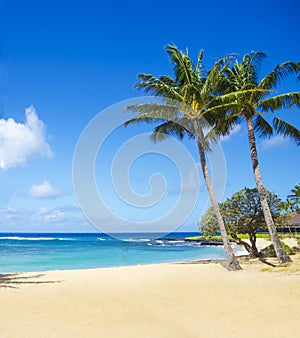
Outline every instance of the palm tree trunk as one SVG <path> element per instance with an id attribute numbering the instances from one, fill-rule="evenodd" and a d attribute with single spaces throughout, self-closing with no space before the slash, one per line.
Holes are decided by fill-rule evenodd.
<path id="1" fill-rule="evenodd" d="M 217 221 L 221 234 L 224 246 L 225 252 L 227 256 L 228 260 L 228 264 L 227 266 L 228 270 L 240 270 L 241 268 L 235 257 L 229 240 L 227 234 L 223 220 L 220 210 L 219 205 L 216 199 L 212 186 L 208 170 L 206 162 L 205 152 L 204 148 L 203 143 L 204 138 L 203 133 L 198 121 L 194 120 L 194 125 L 198 148 L 199 152 L 200 160 L 202 171 L 206 185 L 214 211 Z"/>
<path id="2" fill-rule="evenodd" d="M 260 171 L 258 160 L 256 145 L 255 137 L 254 132 L 252 118 L 248 118 L 247 121 L 248 137 L 253 170 L 254 175 L 261 203 L 266 224 L 268 228 L 271 239 L 278 259 L 281 264 L 287 263 L 292 261 L 283 248 L 280 242 L 276 228 L 273 221 L 269 206 L 267 201 L 265 188 L 264 188 Z"/>

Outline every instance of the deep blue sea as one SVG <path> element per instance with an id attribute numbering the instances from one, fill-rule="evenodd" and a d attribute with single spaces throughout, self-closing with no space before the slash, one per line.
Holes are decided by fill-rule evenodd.
<path id="1" fill-rule="evenodd" d="M 146 234 L 134 234 L 122 235 L 122 241 L 101 233 L 94 233 L 84 234 L 78 233 L 74 234 L 70 233 L 66 234 L 58 233 L 41 234 L 9 233 L 0 233 L 0 273 L 74 269 L 81 269 L 132 265 L 168 262 L 174 262 L 211 259 L 225 259 L 225 255 L 223 247 L 217 246 L 202 246 L 198 243 L 184 242 L 181 238 L 197 235 L 197 233 L 174 233 L 164 237 L 164 241 L 157 239 L 160 235 Z M 166 240 L 166 238 L 177 238 L 177 241 Z"/>

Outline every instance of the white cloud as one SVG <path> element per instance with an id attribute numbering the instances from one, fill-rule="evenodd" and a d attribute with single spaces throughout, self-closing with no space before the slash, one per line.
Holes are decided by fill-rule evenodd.
<path id="1" fill-rule="evenodd" d="M 176 195 L 180 193 L 193 194 L 197 193 L 203 189 L 203 183 L 200 178 L 199 175 L 200 169 L 201 171 L 200 163 L 197 163 L 190 171 L 187 176 L 186 179 L 181 182 L 177 182 L 175 186 L 168 190 L 171 195 Z"/>
<path id="2" fill-rule="evenodd" d="M 47 222 L 54 222 L 58 221 L 63 220 L 66 214 L 64 211 L 57 210 L 53 210 L 53 211 L 48 213 L 44 215 L 44 221 Z"/>
<path id="3" fill-rule="evenodd" d="M 281 135 L 277 135 L 277 136 L 262 141 L 261 144 L 263 150 L 267 150 L 271 148 L 279 147 L 283 148 L 287 147 L 289 143 L 289 139 Z"/>
<path id="4" fill-rule="evenodd" d="M 199 165 L 195 165 L 195 169 L 194 167 L 189 173 L 188 177 L 186 181 L 182 182 L 181 191 L 181 192 L 186 193 L 198 193 L 200 188 L 199 169 Z"/>
<path id="5" fill-rule="evenodd" d="M 43 182 L 45 183 L 39 184 L 34 184 L 30 187 L 29 191 L 29 195 L 34 198 L 38 199 L 53 198 L 57 197 L 61 195 L 61 192 L 58 190 L 52 187 L 50 183 L 47 181 Z"/>
<path id="6" fill-rule="evenodd" d="M 54 155 L 50 147 L 45 138 L 46 130 L 44 123 L 37 116 L 35 108 L 32 106 L 25 110 L 25 123 L 17 123 L 14 119 L 10 118 L 6 120 L 0 118 L 0 168 L 7 169 L 26 164 L 29 158 L 37 156 L 50 158 Z"/>
<path id="7" fill-rule="evenodd" d="M 66 206 L 48 210 L 44 207 L 37 211 L 31 211 L 21 208 L 5 207 L 0 209 L 0 230 L 4 232 L 25 232 L 23 231 L 36 232 L 74 232 L 79 231 L 88 232 L 93 231 L 93 229 L 86 220 L 82 214 L 79 208 L 71 206 Z"/>
<path id="8" fill-rule="evenodd" d="M 234 135 L 240 132 L 241 128 L 241 125 L 237 125 L 233 127 L 229 134 L 220 138 L 220 141 L 225 142 L 229 141 L 233 135 Z"/>

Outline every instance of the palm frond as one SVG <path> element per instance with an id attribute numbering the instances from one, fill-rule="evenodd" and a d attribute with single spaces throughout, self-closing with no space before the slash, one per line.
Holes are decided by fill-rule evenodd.
<path id="1" fill-rule="evenodd" d="M 273 129 L 271 125 L 259 114 L 258 113 L 255 117 L 254 122 L 254 129 L 258 134 L 258 136 L 263 138 L 266 137 L 271 137 L 273 133 Z"/>
<path id="2" fill-rule="evenodd" d="M 251 88 L 253 89 L 238 90 L 227 93 L 215 98 L 216 102 L 228 103 L 229 102 L 234 102 L 238 103 L 239 102 L 241 103 L 246 102 L 248 103 L 250 96 L 251 95 L 255 94 L 256 95 L 261 95 L 272 92 L 270 90 L 255 88 Z"/>
<path id="3" fill-rule="evenodd" d="M 198 55 L 198 58 L 196 67 L 195 71 L 199 78 L 200 77 L 201 79 L 202 75 L 201 77 L 202 62 L 204 51 L 202 50 L 201 49 Z"/>
<path id="4" fill-rule="evenodd" d="M 219 59 L 214 65 L 211 70 L 207 73 L 207 77 L 204 80 L 202 84 L 203 84 L 200 92 L 203 97 L 204 100 L 209 98 L 212 94 L 221 94 L 227 91 L 227 83 L 226 78 L 223 72 L 223 70 L 227 68 L 230 64 L 232 56 L 228 55 L 224 57 Z"/>
<path id="5" fill-rule="evenodd" d="M 300 107 L 300 92 L 290 92 L 292 93 L 287 93 L 279 95 L 260 101 L 258 107 L 261 110 L 266 112 L 270 111 L 273 112 L 280 109 L 284 108 L 288 109 L 294 106 L 296 106 Z"/>
<path id="6" fill-rule="evenodd" d="M 171 86 L 173 88 L 178 88 L 178 86 L 175 80 L 172 78 L 168 76 L 162 75 L 164 76 L 160 76 L 159 79 L 161 81 L 165 84 Z"/>
<path id="7" fill-rule="evenodd" d="M 189 130 L 185 128 L 182 124 L 176 123 L 172 121 L 167 121 L 163 123 L 156 127 L 151 135 L 151 139 L 155 142 L 161 141 L 165 139 L 170 136 L 174 136 L 181 140 L 182 138 L 183 140 L 184 136 L 188 136 L 189 138 L 193 138 L 195 137 L 193 133 Z"/>
<path id="8" fill-rule="evenodd" d="M 145 93 L 149 92 L 155 96 L 159 96 L 171 98 L 177 100 L 182 100 L 182 98 L 176 86 L 176 82 L 172 79 L 170 77 L 164 76 L 160 78 L 157 78 L 150 74 L 140 74 L 139 73 L 138 78 L 142 81 L 135 85 L 135 88 L 139 89 L 143 89 Z"/>
<path id="9" fill-rule="evenodd" d="M 226 85 L 228 89 L 227 90 L 228 93 L 239 90 L 239 87 L 236 81 L 234 70 L 233 69 L 235 68 L 230 69 L 229 67 L 225 67 L 222 72 L 224 73 L 225 79 L 225 85 Z"/>
<path id="10" fill-rule="evenodd" d="M 230 115 L 223 117 L 216 120 L 216 124 L 215 122 L 213 129 L 205 136 L 209 139 L 214 138 L 216 142 L 220 137 L 228 136 L 232 131 L 235 127 L 241 123 L 241 119 L 240 116 L 236 115 Z"/>
<path id="11" fill-rule="evenodd" d="M 178 84 L 183 85 L 189 83 L 190 85 L 193 81 L 192 80 L 192 75 L 194 72 L 193 67 L 193 63 L 189 56 L 188 55 L 187 51 L 185 55 L 182 51 L 179 51 L 177 47 L 173 45 L 169 45 L 166 47 L 166 51 L 172 64 L 174 68 L 175 77 Z"/>
<path id="12" fill-rule="evenodd" d="M 279 134 L 285 137 L 288 137 L 293 141 L 299 146 L 300 146 L 300 132 L 298 129 L 287 122 L 277 117 L 276 116 L 273 120 L 273 126 L 275 131 Z"/>
<path id="13" fill-rule="evenodd" d="M 250 64 L 256 64 L 256 67 L 260 67 L 262 62 L 267 56 L 267 54 L 265 52 L 261 51 L 251 51 L 249 61 Z"/>
<path id="14" fill-rule="evenodd" d="M 202 114 L 202 116 L 212 124 L 216 123 L 217 122 L 222 119 L 228 118 L 232 118 L 234 116 L 240 116 L 242 112 L 249 108 L 246 105 L 242 103 L 234 102 L 224 103 L 220 103 L 218 106 L 216 102 L 211 102 L 211 103 L 210 107 L 205 109 L 205 110 Z"/>
<path id="15" fill-rule="evenodd" d="M 258 81 L 258 71 L 260 66 L 263 59 L 266 58 L 266 54 L 264 52 L 258 51 L 254 51 L 249 54 L 245 64 L 247 69 L 245 73 L 247 81 L 248 82 L 256 85 Z"/>
<path id="16" fill-rule="evenodd" d="M 205 135 L 204 139 L 204 143 L 208 145 L 210 144 L 214 144 L 218 142 L 221 136 L 216 133 L 215 132 L 213 128 L 211 128 Z M 210 150 L 210 147 L 208 146 L 205 147 L 206 150 Z"/>
<path id="17" fill-rule="evenodd" d="M 153 118 L 146 115 L 140 115 L 140 116 L 133 118 L 130 119 L 125 122 L 124 125 L 126 128 L 128 125 L 141 124 L 145 124 L 143 123 L 150 124 L 155 124 L 164 123 L 165 120 L 163 119 L 157 118 Z"/>
<path id="18" fill-rule="evenodd" d="M 181 108 L 180 104 L 176 105 L 175 106 L 176 101 L 172 104 L 160 104 L 156 103 L 142 104 L 138 104 L 130 105 L 126 107 L 126 112 L 130 112 L 129 111 L 140 115 L 137 118 L 151 118 L 156 119 L 171 120 L 175 121 L 181 118 L 183 114 L 181 112 Z"/>
<path id="19" fill-rule="evenodd" d="M 292 191 L 293 195 L 289 195 L 288 197 L 292 196 L 290 197 L 300 198 L 300 184 L 297 185 L 295 185 L 295 186 L 292 190 L 291 188 L 291 193 Z"/>
<path id="20" fill-rule="evenodd" d="M 231 69 L 229 68 L 225 69 L 224 73 L 227 77 L 230 85 L 231 91 L 243 90 L 255 88 L 257 84 L 258 72 L 261 62 L 266 56 L 265 52 L 256 51 L 258 52 L 253 52 L 244 55 L 241 62 L 236 61 L 233 65 Z"/>
<path id="21" fill-rule="evenodd" d="M 260 82 L 258 86 L 259 88 L 263 88 L 268 89 L 274 88 L 284 79 L 290 74 L 294 73 L 299 75 L 300 71 L 300 64 L 288 61 L 289 62 L 286 62 L 276 66 L 273 70 L 273 71 L 266 75 Z"/>

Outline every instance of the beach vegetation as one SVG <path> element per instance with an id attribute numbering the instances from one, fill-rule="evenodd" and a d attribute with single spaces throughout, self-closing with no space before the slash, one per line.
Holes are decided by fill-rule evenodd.
<path id="1" fill-rule="evenodd" d="M 233 195 L 224 202 L 220 204 L 220 208 L 221 212 L 229 238 L 234 242 L 245 247 L 245 248 L 252 256 L 259 257 L 260 253 L 256 245 L 256 241 L 258 236 L 269 239 L 269 234 L 260 234 L 259 232 L 268 229 L 265 221 L 259 194 L 257 188 L 244 188 Z M 287 222 L 286 218 L 281 214 L 281 201 L 276 194 L 267 191 L 266 196 L 271 213 L 276 226 L 286 226 Z M 209 208 L 207 212 L 202 217 L 199 223 L 199 230 L 205 237 L 215 236 L 218 230 L 213 208 Z M 244 240 L 248 238 L 248 242 Z"/>

